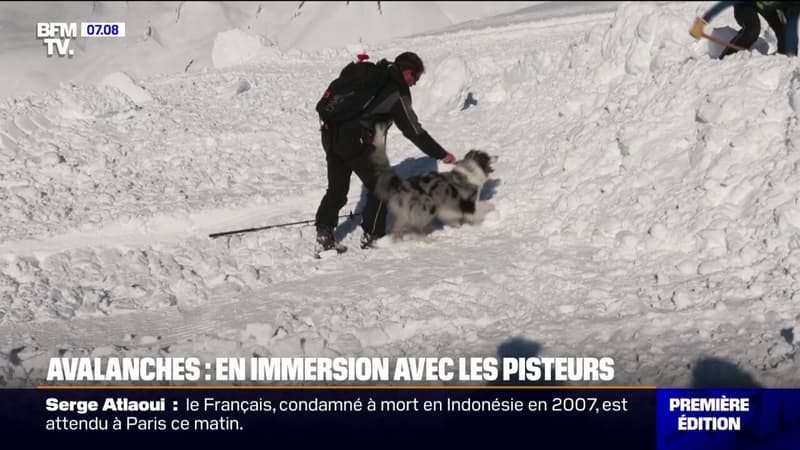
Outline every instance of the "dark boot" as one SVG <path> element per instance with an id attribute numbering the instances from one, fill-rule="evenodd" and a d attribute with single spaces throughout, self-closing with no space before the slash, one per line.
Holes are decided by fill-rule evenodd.
<path id="1" fill-rule="evenodd" d="M 333 229 L 327 226 L 318 225 L 316 229 L 317 232 L 315 253 L 318 257 L 321 252 L 330 250 L 334 250 L 338 253 L 344 253 L 347 249 L 347 247 L 336 241 Z"/>
<path id="2" fill-rule="evenodd" d="M 364 249 L 375 248 L 375 243 L 380 237 L 374 234 L 369 234 L 371 233 L 363 232 L 360 242 L 361 248 Z"/>
<path id="3" fill-rule="evenodd" d="M 324 251 L 332 249 L 336 247 L 336 242 L 334 233 L 332 228 L 322 225 L 318 225 L 316 228 L 317 235 L 316 236 L 316 242 L 319 247 L 321 251 Z"/>

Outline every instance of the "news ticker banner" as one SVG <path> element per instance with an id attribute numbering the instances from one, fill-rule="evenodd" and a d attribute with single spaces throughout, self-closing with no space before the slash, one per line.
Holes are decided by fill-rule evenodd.
<path id="1" fill-rule="evenodd" d="M 597 448 L 600 442 L 638 449 L 653 448 L 655 432 L 655 392 L 647 389 L 518 389 L 484 386 L 450 388 L 440 387 L 225 387 L 171 388 L 155 387 L 123 388 L 52 388 L 0 390 L 0 434 L 23 436 L 26 446 L 34 449 L 56 444 L 63 448 L 112 446 L 116 449 L 179 445 L 183 448 L 215 448 L 222 446 L 259 444 L 272 448 L 485 448 L 494 448 L 503 443 L 536 443 L 536 448 Z"/>
<path id="2" fill-rule="evenodd" d="M 168 443 L 223 444 L 269 439 L 271 443 L 293 444 L 301 436 L 306 444 L 352 447 L 352 435 L 370 442 L 392 443 L 402 448 L 421 443 L 472 448 L 502 439 L 533 439 L 546 447 L 610 446 L 643 449 L 746 449 L 800 448 L 800 390 L 684 390 L 637 386 L 614 386 L 614 361 L 610 358 L 553 357 L 474 358 L 220 357 L 208 362 L 195 357 L 53 357 L 41 371 L 42 383 L 37 389 L 0 389 L 0 431 L 24 432 L 31 444 L 99 442 L 136 447 Z M 32 371 L 29 379 L 40 378 Z"/>
<path id="3" fill-rule="evenodd" d="M 199 448 L 269 441 L 270 447 L 301 444 L 303 448 L 320 445 L 326 448 L 409 448 L 443 446 L 447 448 L 493 448 L 502 443 L 519 443 L 540 448 L 624 448 L 670 450 L 703 449 L 800 449 L 800 389 L 698 390 L 597 386 L 434 386 L 222 386 L 48 387 L 0 390 L 0 434 L 22 436 L 27 446 L 55 444 L 68 447 L 88 444 L 141 449 L 143 445 L 188 445 Z"/>

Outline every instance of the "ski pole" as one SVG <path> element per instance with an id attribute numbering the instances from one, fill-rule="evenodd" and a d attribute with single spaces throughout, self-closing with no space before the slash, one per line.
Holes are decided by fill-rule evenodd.
<path id="1" fill-rule="evenodd" d="M 745 50 L 749 50 L 745 48 L 724 40 L 715 36 L 707 34 L 708 33 L 703 33 L 703 37 L 711 41 L 724 46 L 740 51 Z"/>
<path id="2" fill-rule="evenodd" d="M 296 225 L 309 224 L 316 222 L 314 218 L 309 220 L 269 225 L 263 226 L 222 232 L 209 234 L 209 238 L 213 239 L 224 236 L 265 230 Z M 338 216 L 340 218 L 350 218 L 362 215 L 359 213 L 349 213 L 351 214 Z"/>

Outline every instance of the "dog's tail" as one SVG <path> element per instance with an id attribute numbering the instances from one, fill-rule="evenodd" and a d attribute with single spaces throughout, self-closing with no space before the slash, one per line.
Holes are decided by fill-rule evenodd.
<path id="1" fill-rule="evenodd" d="M 402 191 L 403 189 L 403 180 L 395 174 L 393 170 L 389 168 L 382 170 L 378 173 L 374 194 L 380 199 L 387 202 L 391 197 L 393 195 Z"/>

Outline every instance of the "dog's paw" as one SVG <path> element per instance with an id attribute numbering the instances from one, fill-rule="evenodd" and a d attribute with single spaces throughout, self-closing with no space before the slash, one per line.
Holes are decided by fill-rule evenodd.
<path id="1" fill-rule="evenodd" d="M 485 219 L 488 214 L 495 210 L 494 204 L 486 202 L 482 202 L 477 205 L 475 213 L 465 216 L 465 221 L 470 224 L 474 225 L 478 225 L 484 222 Z"/>
<path id="2" fill-rule="evenodd" d="M 485 201 L 478 204 L 478 208 L 476 208 L 484 214 L 484 215 L 496 210 L 496 205 L 495 207 L 494 203 L 489 202 Z"/>
<path id="3" fill-rule="evenodd" d="M 466 223 L 475 226 L 485 223 L 487 217 L 492 216 L 496 209 L 494 204 L 486 202 L 482 202 L 477 205 L 476 210 L 474 214 L 466 215 L 464 218 Z"/>
<path id="4" fill-rule="evenodd" d="M 476 226 L 481 224 L 482 223 L 484 219 L 484 215 L 475 214 L 471 214 L 469 215 L 465 215 L 464 220 L 464 222 L 470 225 Z"/>
<path id="5" fill-rule="evenodd" d="M 502 215 L 500 210 L 495 207 L 495 205 L 490 203 L 490 207 L 488 211 L 484 215 L 484 225 L 496 225 L 500 223 L 502 219 Z"/>

